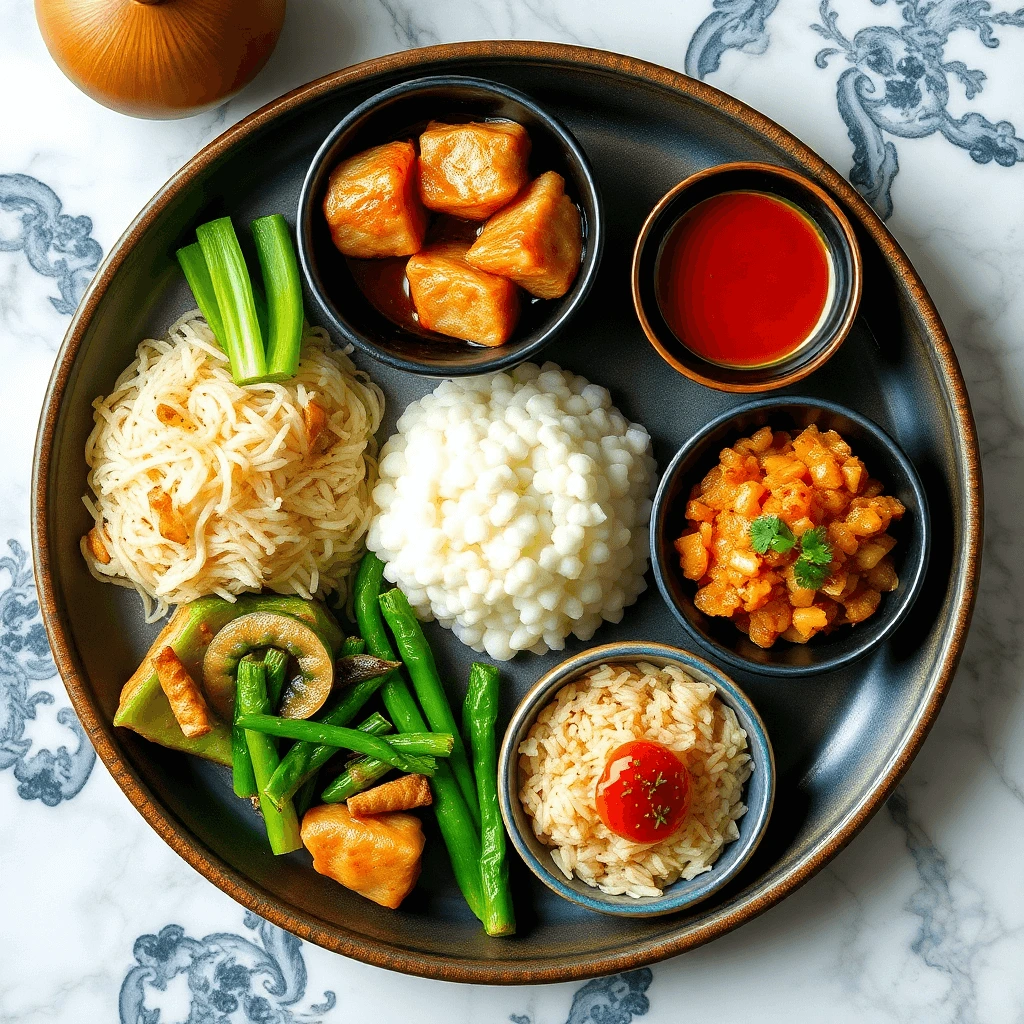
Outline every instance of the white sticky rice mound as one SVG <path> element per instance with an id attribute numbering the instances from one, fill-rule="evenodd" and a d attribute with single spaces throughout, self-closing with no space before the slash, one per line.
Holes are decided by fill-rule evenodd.
<path id="1" fill-rule="evenodd" d="M 380 479 L 372 495 L 380 510 L 371 526 L 366 545 L 386 562 L 385 577 L 403 589 L 421 619 L 435 618 L 468 646 L 497 660 L 507 660 L 523 649 L 538 653 L 563 649 L 570 632 L 586 642 L 604 620 L 616 622 L 645 588 L 650 510 L 655 468 L 648 431 L 615 410 L 608 391 L 552 364 L 523 364 L 511 372 L 447 381 L 406 409 L 381 452 Z"/>
<path id="2" fill-rule="evenodd" d="M 264 588 L 305 598 L 331 591 L 345 592 L 346 578 L 360 554 L 373 509 L 370 493 L 376 478 L 376 432 L 384 410 L 384 395 L 319 328 L 305 327 L 298 375 L 285 383 L 234 385 L 228 362 L 198 310 L 175 322 L 165 339 L 146 339 L 110 394 L 93 402 L 95 425 L 85 446 L 90 494 L 82 498 L 103 535 L 110 562 L 97 561 L 83 538 L 82 551 L 95 578 L 135 589 L 142 597 L 148 622 L 164 616 L 171 605 L 214 594 L 227 598 Z M 170 495 L 188 530 L 188 543 L 176 543 L 162 537 L 148 497 L 155 486 Z M 327 429 L 311 451 L 302 409 L 314 398 L 327 414 Z M 158 404 L 168 406 L 182 417 L 183 425 L 167 425 L 157 415 Z"/>
<path id="3" fill-rule="evenodd" d="M 634 665 L 602 665 L 560 689 L 552 702 L 543 709 L 520 747 L 520 798 L 540 842 L 553 847 L 551 858 L 568 880 L 574 876 L 610 894 L 655 898 L 679 878 L 688 880 L 710 869 L 726 844 L 738 838 L 737 821 L 746 811 L 741 792 L 752 771 L 745 734 L 732 710 L 716 697 L 716 687 L 694 680 L 681 667 L 670 665 L 662 669 L 641 661 Z M 613 834 L 597 815 L 595 790 L 612 750 L 635 739 L 656 742 L 678 753 L 691 774 L 691 808 L 674 834 L 653 844 L 639 844 Z"/>

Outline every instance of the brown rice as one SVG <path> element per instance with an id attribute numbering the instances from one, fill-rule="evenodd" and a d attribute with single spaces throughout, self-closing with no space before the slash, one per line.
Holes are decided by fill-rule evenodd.
<path id="1" fill-rule="evenodd" d="M 561 688 L 520 745 L 520 798 L 539 840 L 552 848 L 551 858 L 568 880 L 574 876 L 608 894 L 659 897 L 666 885 L 709 871 L 726 844 L 738 838 L 737 821 L 747 809 L 742 800 L 743 785 L 753 771 L 745 735 L 732 710 L 717 698 L 715 686 L 696 681 L 676 664 L 660 668 L 642 661 L 635 664 L 603 664 Z M 595 789 L 611 752 L 624 743 L 640 739 L 656 742 L 678 753 L 691 774 L 691 807 L 675 834 L 652 844 L 641 844 L 616 836 L 601 820 L 595 807 Z"/>

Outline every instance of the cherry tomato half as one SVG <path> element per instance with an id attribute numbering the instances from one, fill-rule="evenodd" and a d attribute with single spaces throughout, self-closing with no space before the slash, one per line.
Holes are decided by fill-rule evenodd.
<path id="1" fill-rule="evenodd" d="M 673 833 L 687 813 L 691 797 L 690 775 L 685 766 L 671 750 L 657 743 L 635 739 L 622 745 L 611 753 L 596 789 L 596 808 L 601 819 L 610 830 L 619 836 L 641 843 L 657 842 Z"/>

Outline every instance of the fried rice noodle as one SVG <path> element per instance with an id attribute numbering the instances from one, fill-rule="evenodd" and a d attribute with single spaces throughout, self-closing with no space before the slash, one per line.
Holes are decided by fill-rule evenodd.
<path id="1" fill-rule="evenodd" d="M 84 499 L 109 562 L 101 560 L 85 537 L 81 548 L 92 574 L 101 580 L 136 589 L 143 601 L 148 622 L 164 616 L 171 605 L 214 594 L 227 598 L 264 588 L 308 598 L 332 590 L 345 595 L 346 578 L 363 551 L 363 539 L 374 509 L 369 493 L 376 482 L 376 433 L 385 407 L 382 392 L 319 328 L 305 327 L 298 376 L 286 382 L 239 386 L 233 383 L 227 359 L 197 310 L 175 322 L 165 339 L 146 339 L 110 394 L 93 402 L 95 425 L 86 444 L 89 493 Z M 189 539 L 183 544 L 165 537 L 150 500 L 155 488 L 168 495 Z M 313 400 L 326 412 L 327 428 L 311 448 L 302 411 Z"/>

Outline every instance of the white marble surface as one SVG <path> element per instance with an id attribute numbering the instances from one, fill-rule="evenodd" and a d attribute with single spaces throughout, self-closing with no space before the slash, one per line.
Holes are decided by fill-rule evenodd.
<path id="1" fill-rule="evenodd" d="M 98 762 L 75 795 L 89 755 L 66 755 L 61 789 L 59 745 L 75 749 L 76 737 L 56 716 L 69 702 L 39 646 L 29 585 L 11 586 L 16 557 L 0 569 L 0 1022 L 151 1022 L 134 993 L 164 1022 L 363 1020 L 457 1024 L 528 1019 L 536 1024 L 624 1024 L 641 1015 L 653 1024 L 690 1020 L 724 1004 L 737 1019 L 794 1022 L 1021 1022 L 1024 1018 L 1024 897 L 1020 851 L 1024 843 L 1023 532 L 1017 524 L 1024 501 L 1024 163 L 1024 16 L 996 3 L 908 0 L 832 0 L 839 19 L 829 41 L 809 26 L 824 16 L 810 0 L 610 0 L 447 0 L 292 0 L 280 46 L 258 80 L 223 108 L 190 120 L 163 123 L 130 120 L 97 106 L 70 86 L 47 56 L 26 0 L 0 0 L 0 508 L 0 557 L 9 539 L 28 547 L 28 481 L 38 408 L 68 317 L 52 306 L 61 270 L 38 273 L 23 250 L 25 174 L 54 190 L 68 215 L 91 217 L 91 235 L 107 252 L 140 206 L 173 171 L 228 125 L 284 90 L 344 65 L 401 48 L 476 37 L 555 39 L 614 49 L 695 73 L 774 117 L 848 175 L 854 165 L 854 140 L 881 155 L 888 141 L 898 154 L 898 175 L 889 183 L 884 167 L 861 167 L 855 177 L 881 210 L 891 192 L 891 227 L 918 267 L 950 331 L 968 382 L 983 444 L 987 499 L 985 572 L 970 641 L 946 708 L 896 796 L 842 855 L 789 900 L 738 932 L 632 980 L 634 990 L 599 990 L 596 1009 L 572 985 L 505 990 L 448 986 L 390 975 L 269 932 L 270 963 L 282 967 L 290 998 L 300 991 L 300 963 L 309 974 L 297 1001 L 232 1005 L 232 983 L 250 974 L 212 974 L 234 941 L 240 963 L 254 966 L 258 949 L 230 936 L 254 937 L 241 908 L 195 873 L 151 832 Z M 879 90 L 841 116 L 836 83 L 853 63 Z M 204 944 L 139 942 L 173 922 Z M 968 99 L 956 63 L 984 70 L 983 90 Z M 176 975 L 165 966 L 173 946 L 194 970 Z M 819 68 L 814 57 L 824 47 L 840 50 Z M 56 757 L 56 772 L 37 758 L 47 749 Z M 715 68 L 716 39 L 728 47 Z M 333 990 L 338 1005 L 315 1007 Z M 72 258 L 89 265 L 88 246 Z"/>

